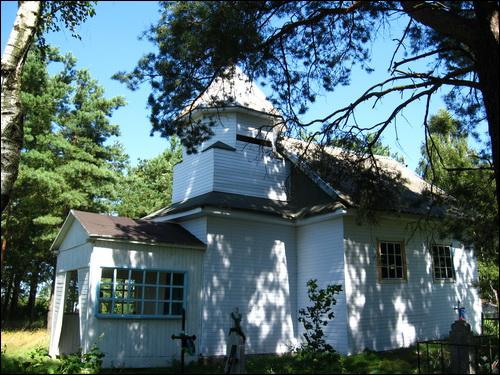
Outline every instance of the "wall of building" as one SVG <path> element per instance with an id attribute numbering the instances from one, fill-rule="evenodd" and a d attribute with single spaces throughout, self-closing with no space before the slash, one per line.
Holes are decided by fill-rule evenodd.
<path id="1" fill-rule="evenodd" d="M 160 367 L 167 366 L 173 358 L 180 359 L 180 343 L 171 339 L 171 334 L 179 334 L 181 330 L 181 318 L 164 319 L 146 318 L 110 318 L 96 317 L 97 307 L 97 286 L 101 276 L 101 267 L 116 267 L 184 271 L 188 273 L 187 288 L 186 313 L 186 333 L 201 336 L 200 312 L 201 308 L 200 297 L 203 251 L 121 242 L 97 241 L 93 250 L 89 275 L 90 285 L 87 334 L 84 340 L 90 345 L 96 343 L 105 354 L 103 367 Z"/>
<path id="2" fill-rule="evenodd" d="M 83 335 L 85 331 L 85 324 L 88 284 L 88 278 L 87 277 L 92 249 L 92 244 L 88 242 L 88 236 L 85 230 L 77 220 L 74 220 L 59 248 L 56 266 L 56 279 L 54 300 L 52 310 L 52 323 L 49 350 L 51 355 L 55 355 L 59 354 L 59 343 L 63 325 L 63 315 L 67 272 L 74 270 L 78 271 L 79 312 L 80 324 L 80 344 L 84 346 Z"/>
<path id="3" fill-rule="evenodd" d="M 341 217 L 297 227 L 297 256 L 298 270 L 297 287 L 298 309 L 307 307 L 311 305 L 307 292 L 307 280 L 316 279 L 319 287 L 323 288 L 330 284 L 342 284 L 343 291 L 336 298 L 337 302 L 333 309 L 335 317 L 324 329 L 327 341 L 336 350 L 342 353 L 346 353 L 348 349 L 347 330 L 347 313 L 344 274 L 343 221 Z M 301 337 L 305 329 L 300 323 L 298 332 Z"/>
<path id="4" fill-rule="evenodd" d="M 475 332 L 479 331 L 481 306 L 477 291 L 472 285 L 477 278 L 476 264 L 472 252 L 466 250 L 458 243 L 447 240 L 438 240 L 429 232 L 423 232 L 415 229 L 416 222 L 405 218 L 383 219 L 376 225 L 356 225 L 355 218 L 351 216 L 344 219 L 346 262 L 346 293 L 348 310 L 349 352 L 359 352 L 365 349 L 382 350 L 411 345 L 417 340 L 441 338 L 449 334 L 450 326 L 457 317 L 457 313 L 454 309 L 459 299 L 466 308 L 466 314 Z M 406 281 L 379 281 L 377 271 L 377 242 L 381 240 L 394 241 L 404 241 L 408 273 Z M 457 279 L 453 282 L 434 281 L 431 256 L 429 250 L 432 243 L 453 244 L 454 262 Z"/>
<path id="5" fill-rule="evenodd" d="M 243 316 L 241 326 L 247 338 L 246 345 L 247 353 L 278 353 L 288 351 L 288 345 L 295 343 L 296 329 L 296 267 L 295 229 L 291 226 L 247 220 L 209 216 L 207 224 L 207 235 L 208 243 L 204 261 L 204 280 L 202 312 L 203 332 L 200 350 L 202 355 L 226 355 L 226 341 L 232 322 L 230 314 L 237 306 Z"/>
<path id="6" fill-rule="evenodd" d="M 259 127 L 269 125 L 269 120 L 263 119 L 262 116 L 226 111 L 218 114 L 205 115 L 205 121 L 215 121 L 213 128 L 214 134 L 211 138 L 200 145 L 196 154 L 187 154 L 184 149 L 183 156 L 183 161 L 174 167 L 172 203 L 177 203 L 213 191 L 223 192 L 246 195 L 277 200 L 287 200 L 287 185 L 290 172 L 290 166 L 288 162 L 274 154 L 271 147 L 265 147 L 255 144 L 236 140 L 237 134 L 254 138 L 271 139 L 272 134 L 266 131 L 259 133 Z M 233 151 L 217 148 L 207 148 L 219 141 L 237 150 Z"/>

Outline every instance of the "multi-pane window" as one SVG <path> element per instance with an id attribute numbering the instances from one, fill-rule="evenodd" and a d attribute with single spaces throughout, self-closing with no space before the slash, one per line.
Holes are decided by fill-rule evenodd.
<path id="1" fill-rule="evenodd" d="M 99 288 L 99 299 L 98 314 L 107 316 L 164 317 L 181 316 L 185 297 L 185 273 L 181 272 L 162 271 L 110 268 L 102 268 L 101 278 Z"/>
<path id="2" fill-rule="evenodd" d="M 402 280 L 406 279 L 406 266 L 403 242 L 389 242 L 385 241 L 378 243 L 378 256 L 379 278 L 382 280 Z"/>
<path id="3" fill-rule="evenodd" d="M 450 246 L 437 245 L 433 245 L 432 248 L 433 268 L 434 274 L 434 279 L 439 280 L 447 279 L 450 280 L 454 279 L 454 271 L 452 255 L 451 251 Z"/>

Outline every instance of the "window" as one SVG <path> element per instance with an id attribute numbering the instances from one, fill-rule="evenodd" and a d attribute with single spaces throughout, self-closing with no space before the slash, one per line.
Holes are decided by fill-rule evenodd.
<path id="1" fill-rule="evenodd" d="M 78 306 L 78 291 L 77 272 L 76 270 L 67 272 L 66 281 L 66 293 L 65 302 L 64 313 L 79 313 Z"/>
<path id="2" fill-rule="evenodd" d="M 452 254 L 450 246 L 442 245 L 433 245 L 432 248 L 433 270 L 434 274 L 434 279 L 439 280 L 453 280 L 455 276 L 454 271 Z"/>
<path id="3" fill-rule="evenodd" d="M 406 265 L 403 242 L 378 242 L 378 257 L 379 279 L 382 280 L 406 280 Z"/>
<path id="4" fill-rule="evenodd" d="M 185 296 L 185 273 L 181 272 L 111 268 L 102 268 L 101 278 L 99 288 L 98 314 L 102 316 L 127 317 L 181 317 Z"/>

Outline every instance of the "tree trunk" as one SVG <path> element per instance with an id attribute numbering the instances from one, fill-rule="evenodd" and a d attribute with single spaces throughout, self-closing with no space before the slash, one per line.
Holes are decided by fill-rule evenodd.
<path id="1" fill-rule="evenodd" d="M 8 309 L 10 302 L 10 298 L 12 291 L 13 279 L 11 273 L 8 277 L 8 280 L 6 290 L 4 294 L 4 298 L 2 302 L 2 324 L 5 319 L 4 318 L 8 317 Z"/>
<path id="2" fill-rule="evenodd" d="M 498 9 L 494 10 L 478 1 L 475 7 L 481 37 L 474 46 L 474 53 L 476 57 L 476 69 L 478 76 L 488 123 L 488 129 L 491 141 L 492 155 L 495 175 L 497 204 L 500 209 L 500 139 L 499 98 L 500 81 L 498 67 L 500 63 L 499 40 L 499 16 Z"/>
<path id="3" fill-rule="evenodd" d="M 28 304 L 27 303 L 28 309 L 29 319 L 30 325 L 35 319 L 35 307 L 37 290 L 39 278 L 39 274 L 38 267 L 36 264 L 33 269 L 30 281 L 30 289 L 29 293 Z"/>
<path id="4" fill-rule="evenodd" d="M 1 60 L 1 211 L 3 212 L 9 201 L 12 189 L 18 173 L 20 154 L 23 138 L 23 129 L 20 96 L 20 79 L 27 53 L 33 41 L 40 17 L 41 7 L 41 1 L 20 1 L 16 18 Z"/>
<path id="5" fill-rule="evenodd" d="M 18 304 L 20 291 L 20 286 L 22 277 L 19 273 L 15 273 L 13 277 L 13 281 L 12 285 L 13 289 L 10 304 L 9 310 L 7 315 L 9 320 L 12 321 L 12 319 L 16 317 L 17 312 L 18 308 Z"/>

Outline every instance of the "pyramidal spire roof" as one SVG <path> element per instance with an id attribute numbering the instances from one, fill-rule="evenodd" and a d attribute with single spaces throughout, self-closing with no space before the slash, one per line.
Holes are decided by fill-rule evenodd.
<path id="1" fill-rule="evenodd" d="M 235 66 L 233 75 L 231 79 L 216 78 L 202 96 L 195 101 L 193 108 L 208 107 L 213 107 L 222 103 L 227 106 L 242 106 L 254 110 L 274 114 L 278 114 L 278 112 L 266 98 L 266 96 L 255 83 L 251 81 L 249 77 L 237 66 Z"/>

